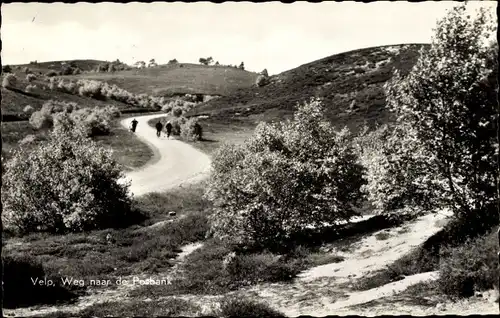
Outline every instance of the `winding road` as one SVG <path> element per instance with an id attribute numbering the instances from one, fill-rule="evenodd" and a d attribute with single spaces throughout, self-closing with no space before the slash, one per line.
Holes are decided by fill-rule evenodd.
<path id="1" fill-rule="evenodd" d="M 162 135 L 159 139 L 156 135 L 156 130 L 148 125 L 149 120 L 156 118 L 164 117 L 165 113 L 145 116 L 135 117 L 138 122 L 136 133 L 137 137 L 142 141 L 148 144 L 154 150 L 154 155 L 151 161 L 144 166 L 136 170 L 126 173 L 125 180 L 131 181 L 130 191 L 134 196 L 138 196 L 152 192 L 159 192 L 183 185 L 199 181 L 205 178 L 209 175 L 211 160 L 207 155 L 199 151 L 190 145 L 174 139 L 168 139 Z M 128 129 L 132 118 L 128 118 L 121 121 L 121 125 Z"/>

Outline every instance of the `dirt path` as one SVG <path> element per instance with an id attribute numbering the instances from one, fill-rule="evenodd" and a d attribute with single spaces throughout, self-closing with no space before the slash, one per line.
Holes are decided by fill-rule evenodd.
<path id="1" fill-rule="evenodd" d="M 153 118 L 164 117 L 164 114 L 151 115 L 136 117 L 138 123 L 136 134 L 142 141 L 151 146 L 154 152 L 154 155 L 151 161 L 143 167 L 133 171 L 126 173 L 126 179 L 132 181 L 130 189 L 133 194 L 137 196 L 147 193 L 164 191 L 181 185 L 187 183 L 195 182 L 207 177 L 210 169 L 210 157 L 191 146 L 178 140 L 172 139 L 167 139 L 163 134 L 159 139 L 156 135 L 156 131 L 146 123 Z M 121 125 L 128 129 L 132 119 L 128 118 L 121 121 Z"/>

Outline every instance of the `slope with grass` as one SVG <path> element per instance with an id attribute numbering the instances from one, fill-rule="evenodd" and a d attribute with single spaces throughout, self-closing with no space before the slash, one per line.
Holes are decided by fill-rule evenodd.
<path id="1" fill-rule="evenodd" d="M 342 53 L 321 59 L 271 77 L 268 85 L 261 87 L 254 86 L 246 89 L 240 89 L 231 94 L 201 105 L 186 115 L 191 116 L 206 115 L 211 117 L 207 122 L 227 123 L 238 127 L 241 121 L 254 124 L 261 120 L 273 120 L 291 116 L 295 108 L 296 103 L 315 97 L 323 97 L 328 117 L 334 125 L 346 125 L 355 130 L 365 122 L 369 124 L 382 123 L 390 120 L 388 112 L 384 110 L 385 100 L 383 86 L 392 76 L 394 70 L 400 70 L 404 75 L 410 70 L 418 58 L 420 49 L 427 45 L 419 44 L 406 44 L 368 48 Z"/>
<path id="2" fill-rule="evenodd" d="M 211 66 L 191 64 L 173 64 L 141 69 L 136 69 L 121 71 L 110 73 L 88 73 L 77 75 L 68 76 L 65 78 L 73 78 L 77 79 L 81 78 L 104 81 L 110 84 L 115 84 L 133 93 L 144 93 L 157 96 L 170 96 L 184 94 L 217 95 L 225 96 L 233 92 L 238 89 L 246 89 L 254 85 L 256 79 L 258 74 L 234 68 L 222 66 Z"/>

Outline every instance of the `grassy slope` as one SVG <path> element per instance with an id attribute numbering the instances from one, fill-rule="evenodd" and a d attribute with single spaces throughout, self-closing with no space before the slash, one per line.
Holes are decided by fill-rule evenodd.
<path id="1" fill-rule="evenodd" d="M 188 94 L 227 95 L 238 89 L 243 89 L 251 87 L 254 84 L 258 74 L 238 69 L 221 66 L 210 66 L 191 64 L 179 64 L 177 65 L 163 65 L 158 67 L 141 69 L 135 69 L 110 73 L 87 73 L 73 76 L 66 76 L 66 78 L 84 78 L 105 81 L 111 84 L 115 84 L 133 93 L 142 93 L 165 96 L 180 94 Z"/>
<path id="2" fill-rule="evenodd" d="M 241 89 L 232 94 L 203 104 L 186 115 L 207 115 L 211 117 L 206 123 L 223 123 L 229 125 L 238 126 L 245 122 L 253 124 L 261 120 L 270 120 L 283 118 L 292 115 L 297 102 L 303 101 L 315 96 L 323 98 L 327 109 L 327 115 L 334 125 L 346 125 L 355 130 L 366 121 L 368 124 L 383 123 L 390 120 L 388 113 L 384 110 L 385 100 L 383 86 L 391 77 L 394 70 L 399 69 L 404 74 L 408 72 L 417 60 L 419 49 L 424 45 L 412 44 L 370 48 L 353 51 L 335 55 L 321 59 L 271 77 L 271 83 L 263 87 L 253 87 L 246 89 Z M 240 123 L 234 121 L 239 119 Z"/>
<path id="3" fill-rule="evenodd" d="M 89 71 L 96 68 L 99 64 L 105 63 L 105 61 L 95 60 L 68 60 L 66 61 L 55 61 L 41 62 L 34 64 L 10 65 L 15 73 L 19 73 L 23 71 L 24 67 L 28 67 L 33 73 L 37 74 L 42 73 L 44 74 L 51 70 L 60 71 L 63 63 L 68 63 L 74 62 L 78 68 L 84 71 Z"/>

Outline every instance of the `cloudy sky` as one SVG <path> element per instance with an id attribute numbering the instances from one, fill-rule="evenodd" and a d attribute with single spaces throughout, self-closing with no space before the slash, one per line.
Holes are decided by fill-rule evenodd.
<path id="1" fill-rule="evenodd" d="M 155 58 L 159 64 L 175 58 L 181 62 L 197 62 L 199 58 L 211 56 L 222 64 L 238 64 L 243 60 L 248 70 L 259 71 L 266 67 L 272 75 L 333 54 L 360 48 L 390 44 L 413 43 L 429 43 L 437 19 L 444 17 L 446 10 L 457 4 L 450 1 L 413 3 L 380 1 L 374 3 L 336 2 L 283 4 L 279 2 L 257 3 L 229 3 L 215 4 L 207 2 L 193 3 L 131 3 L 127 4 L 109 3 L 92 4 L 86 3 L 68 4 L 18 3 L 2 5 L 2 64 L 20 64 L 35 60 L 46 61 L 76 59 L 121 60 L 128 63 Z M 495 8 L 495 1 L 470 1 L 471 10 L 483 6 Z"/>

